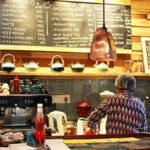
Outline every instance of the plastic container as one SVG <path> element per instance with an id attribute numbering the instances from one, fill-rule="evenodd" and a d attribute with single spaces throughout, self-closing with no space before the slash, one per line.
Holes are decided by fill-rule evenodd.
<path id="1" fill-rule="evenodd" d="M 79 117 L 88 117 L 91 112 L 91 110 L 92 108 L 90 103 L 83 101 L 81 103 L 80 101 L 77 105 L 77 109 Z"/>

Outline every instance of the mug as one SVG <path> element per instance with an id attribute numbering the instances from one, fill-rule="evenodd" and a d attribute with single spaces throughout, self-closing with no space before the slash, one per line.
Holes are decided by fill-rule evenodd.
<path id="1" fill-rule="evenodd" d="M 75 127 L 68 127 L 67 130 L 66 135 L 70 136 L 71 135 L 77 135 L 77 128 Z"/>

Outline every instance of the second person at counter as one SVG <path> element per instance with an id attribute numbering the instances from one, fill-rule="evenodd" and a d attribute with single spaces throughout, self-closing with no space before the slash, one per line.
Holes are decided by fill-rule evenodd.
<path id="1" fill-rule="evenodd" d="M 110 96 L 101 103 L 90 115 L 88 121 L 88 127 L 89 127 L 85 132 L 85 134 L 89 134 L 97 131 L 99 121 L 103 118 L 107 116 L 106 129 L 106 133 L 115 134 L 125 134 L 143 132 L 147 132 L 147 123 L 145 106 L 138 97 L 133 96 L 133 92 L 135 91 L 136 87 L 136 79 L 130 74 L 125 73 L 118 76 L 115 81 L 115 85 L 117 94 Z"/>

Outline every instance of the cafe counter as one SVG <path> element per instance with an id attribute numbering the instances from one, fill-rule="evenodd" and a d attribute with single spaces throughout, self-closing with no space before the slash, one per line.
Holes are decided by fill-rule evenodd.
<path id="1" fill-rule="evenodd" d="M 47 139 L 63 139 L 63 142 L 67 145 L 70 150 L 109 150 L 124 150 L 122 149 L 131 150 L 135 149 L 146 150 L 150 150 L 150 133 L 140 133 L 136 134 L 115 134 L 91 135 L 87 135 L 69 136 L 55 136 L 47 137 Z"/>
<path id="2" fill-rule="evenodd" d="M 150 133 L 139 133 L 135 134 L 110 134 L 90 135 L 83 135 L 59 136 L 46 136 L 46 140 L 45 141 L 46 145 L 44 145 L 48 148 L 44 149 L 46 148 L 43 145 L 38 147 L 33 147 L 33 143 L 31 142 L 29 147 L 26 143 L 26 136 L 25 139 L 23 141 L 14 143 L 10 143 L 10 144 L 4 147 L 4 145 L 2 146 L 1 144 L 0 149 L 1 150 L 18 150 L 22 149 L 35 150 L 135 150 L 133 149 L 140 150 L 150 150 Z"/>

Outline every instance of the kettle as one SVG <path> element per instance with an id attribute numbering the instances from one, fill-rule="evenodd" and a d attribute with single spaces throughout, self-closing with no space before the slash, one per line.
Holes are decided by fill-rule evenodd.
<path id="1" fill-rule="evenodd" d="M 15 57 L 11 54 L 5 54 L 2 58 L 1 62 L 2 60 L 2 66 L 1 66 L 3 70 L 9 72 L 13 70 L 14 68 L 15 70 Z M 5 57 L 8 57 L 6 56 L 11 56 L 13 58 L 13 62 L 8 61 L 4 62 Z"/>
<path id="2" fill-rule="evenodd" d="M 50 66 L 52 70 L 57 71 L 63 71 L 64 69 L 64 62 L 63 58 L 59 55 L 55 55 L 54 57 L 53 55 Z M 60 58 L 62 62 L 61 64 L 59 61 L 56 61 L 54 64 L 54 60 L 56 57 Z"/>
<path id="3" fill-rule="evenodd" d="M 51 131 L 54 131 L 56 132 L 55 135 L 64 135 L 67 131 L 67 117 L 65 113 L 60 111 L 54 111 L 46 115 L 48 116 L 49 127 L 53 130 Z"/>
<path id="4" fill-rule="evenodd" d="M 78 61 L 76 64 L 71 64 L 70 66 L 72 70 L 78 72 L 82 72 L 84 69 L 84 64 L 80 64 Z"/>
<path id="5" fill-rule="evenodd" d="M 108 65 L 103 62 L 102 61 L 99 65 L 97 60 L 95 64 L 94 63 L 95 68 L 99 69 L 101 71 L 108 71 L 109 69 Z"/>

